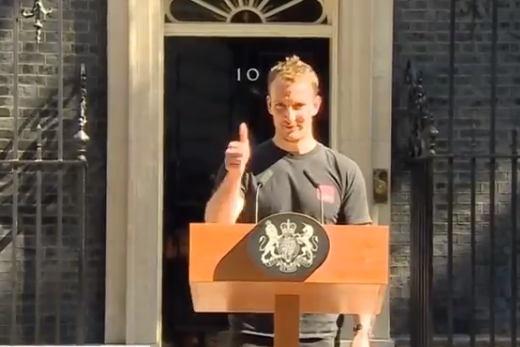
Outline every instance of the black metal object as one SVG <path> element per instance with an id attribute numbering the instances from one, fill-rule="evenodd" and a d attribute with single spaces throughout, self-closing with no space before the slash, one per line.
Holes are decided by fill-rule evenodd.
<path id="1" fill-rule="evenodd" d="M 411 346 L 431 347 L 432 336 L 432 303 L 431 299 L 433 258 L 433 160 L 435 153 L 435 142 L 438 132 L 433 123 L 433 116 L 428 110 L 428 101 L 425 89 L 423 85 L 422 72 L 415 70 L 412 64 L 408 62 L 406 72 L 406 80 L 408 87 L 408 125 L 411 132 L 408 141 L 408 148 L 411 190 L 410 195 L 410 210 L 411 215 L 410 226 L 411 258 L 410 301 L 410 330 Z"/>
<path id="2" fill-rule="evenodd" d="M 34 0 L 33 8 L 29 9 L 23 9 L 21 13 L 24 18 L 34 18 L 34 27 L 36 31 L 36 35 L 35 38 L 37 43 L 41 43 L 41 38 L 43 26 L 43 22 L 47 21 L 47 16 L 53 12 L 53 9 L 45 7 L 43 0 Z"/>
<path id="3" fill-rule="evenodd" d="M 389 189 L 390 187 L 389 182 L 390 176 L 389 178 L 389 173 L 387 169 L 373 169 L 373 196 L 374 202 L 380 204 L 384 204 L 388 203 L 390 193 Z"/>
<path id="4" fill-rule="evenodd" d="M 31 110 L 31 116 L 27 117 L 28 109 L 24 107 L 20 87 L 19 57 L 20 53 L 20 17 L 13 16 L 13 102 L 12 107 L 13 127 L 10 148 L 5 148 L 0 160 L 0 171 L 4 185 L 2 190 L 9 189 L 10 198 L 2 202 L 11 209 L 0 211 L 0 224 L 11 231 L 0 242 L 0 249 L 11 247 L 10 265 L 11 282 L 10 311 L 1 314 L 9 317 L 9 338 L 1 344 L 61 344 L 73 341 L 79 344 L 85 343 L 85 318 L 86 314 L 85 291 L 86 235 L 87 217 L 86 213 L 87 147 L 89 138 L 85 130 L 87 115 L 87 94 L 85 65 L 81 65 L 80 78 L 75 80 L 71 96 L 64 96 L 63 1 L 57 1 L 58 9 L 47 9 L 42 0 L 35 0 L 31 10 L 21 9 L 20 0 L 14 0 L 14 12 L 24 18 L 35 18 L 36 45 L 43 41 L 42 30 L 46 15 L 54 11 L 58 25 L 58 37 L 57 94 L 51 96 L 47 104 L 38 109 Z M 66 104 L 75 95 L 79 95 L 79 104 L 73 105 Z M 75 116 L 66 114 L 72 108 L 79 109 Z"/>
<path id="5" fill-rule="evenodd" d="M 408 104 L 406 118 L 409 129 L 407 163 L 410 175 L 410 237 L 411 241 L 410 346 L 415 347 L 429 347 L 433 345 L 433 337 L 443 338 L 442 346 L 455 346 L 455 336 L 467 338 L 470 346 L 474 347 L 483 340 L 489 345 L 506 344 L 517 347 L 518 312 L 518 211 L 518 163 L 519 159 L 518 132 L 514 127 L 507 132 L 497 132 L 497 124 L 498 0 L 489 1 L 491 35 L 489 76 L 489 116 L 476 128 L 475 123 L 482 119 L 475 119 L 472 130 L 463 129 L 469 136 L 462 140 L 456 138 L 456 54 L 456 15 L 458 11 L 455 1 L 451 1 L 450 40 L 448 79 L 448 114 L 441 119 L 446 126 L 440 134 L 435 127 L 433 115 L 429 111 L 422 73 L 416 70 L 410 61 L 406 67 L 406 76 Z M 446 242 L 445 249 L 446 271 L 434 265 L 434 240 L 442 237 Z M 460 270 L 460 239 L 468 240 L 467 259 L 464 268 Z M 490 124 L 486 131 L 487 145 L 482 144 L 482 123 Z M 442 138 L 444 145 L 442 149 L 436 148 L 437 137 Z M 506 307 L 498 308 L 499 300 L 506 303 Z M 501 210 L 496 206 L 508 206 Z M 507 316 L 502 313 L 508 309 Z"/>

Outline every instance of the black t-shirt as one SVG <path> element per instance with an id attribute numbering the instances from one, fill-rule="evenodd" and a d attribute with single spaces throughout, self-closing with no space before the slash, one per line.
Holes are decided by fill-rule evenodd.
<path id="1" fill-rule="evenodd" d="M 255 201 L 258 182 L 262 183 L 258 200 L 258 221 L 273 214 L 283 212 L 296 212 L 308 215 L 321 222 L 320 195 L 324 206 L 323 210 L 324 224 L 366 224 L 371 222 L 367 201 L 365 181 L 359 166 L 351 159 L 321 144 L 317 145 L 312 151 L 305 154 L 288 153 L 275 145 L 271 139 L 253 148 L 250 161 L 242 180 L 242 193 L 246 204 L 237 222 L 256 223 Z M 300 338 L 317 338 L 334 336 L 337 332 L 337 314 L 303 314 L 300 320 Z M 232 330 L 255 335 L 272 336 L 274 331 L 273 314 L 230 314 L 230 323 Z M 221 166 L 216 179 L 215 190 L 226 175 L 225 166 Z M 320 186 L 320 191 L 315 187 L 316 183 Z"/>

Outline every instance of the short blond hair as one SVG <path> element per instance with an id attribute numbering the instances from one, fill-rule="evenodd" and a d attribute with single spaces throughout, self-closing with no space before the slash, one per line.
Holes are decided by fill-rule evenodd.
<path id="1" fill-rule="evenodd" d="M 294 56 L 286 57 L 285 61 L 279 61 L 276 65 L 272 67 L 268 75 L 268 90 L 275 78 L 280 77 L 284 80 L 292 82 L 298 78 L 304 76 L 309 77 L 314 88 L 317 93 L 319 90 L 319 79 L 314 69 L 308 64 L 303 61 L 297 56 L 293 55 Z"/>

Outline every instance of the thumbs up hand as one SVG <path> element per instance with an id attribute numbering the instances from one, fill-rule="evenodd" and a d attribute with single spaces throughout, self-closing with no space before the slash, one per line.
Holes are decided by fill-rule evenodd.
<path id="1" fill-rule="evenodd" d="M 247 125 L 245 123 L 241 123 L 239 130 L 239 141 L 234 141 L 230 142 L 227 149 L 225 153 L 225 167 L 229 173 L 243 174 L 245 170 L 247 164 L 250 158 L 250 147 L 248 131 Z"/>

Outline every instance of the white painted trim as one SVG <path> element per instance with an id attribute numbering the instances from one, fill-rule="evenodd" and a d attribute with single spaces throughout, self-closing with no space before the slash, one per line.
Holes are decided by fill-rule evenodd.
<path id="1" fill-rule="evenodd" d="M 333 25 L 283 24 L 246 24 L 210 23 L 185 22 L 181 23 L 165 23 L 164 32 L 165 36 L 183 36 L 206 37 L 290 37 L 301 38 L 324 37 L 322 38 L 332 37 L 333 33 Z"/>
<path id="2" fill-rule="evenodd" d="M 339 56 L 339 48 L 340 36 L 339 25 L 340 21 L 339 0 L 333 4 L 333 9 L 329 12 L 332 25 L 332 31 L 329 54 L 330 58 L 330 104 L 329 136 L 330 147 L 336 150 L 339 148 L 339 135 L 337 130 L 339 125 L 340 109 L 339 104 L 340 97 L 339 69 L 340 65 Z M 328 6 L 331 6 L 330 1 Z"/>
<path id="3" fill-rule="evenodd" d="M 127 209 L 126 224 L 127 241 L 126 276 L 126 293 L 126 319 L 125 344 L 160 344 L 162 335 L 162 296 L 163 180 L 164 85 L 164 46 L 163 22 L 159 21 L 164 17 L 162 2 L 155 1 L 127 0 L 129 6 L 128 79 L 128 112 L 125 125 L 128 132 L 127 150 L 129 154 L 126 168 L 128 197 L 124 203 Z"/>
<path id="4" fill-rule="evenodd" d="M 129 13 L 130 9 L 128 0 L 112 0 L 107 3 L 107 100 L 108 123 L 107 127 L 107 153 L 108 157 L 107 168 L 106 231 L 106 267 L 105 288 L 105 343 L 114 344 L 125 342 L 126 316 L 126 300 L 127 274 L 126 270 L 127 248 L 127 218 L 128 176 L 126 168 L 128 167 L 128 121 L 127 117 L 129 104 L 128 100 L 129 90 L 128 83 L 131 59 L 129 52 Z"/>

